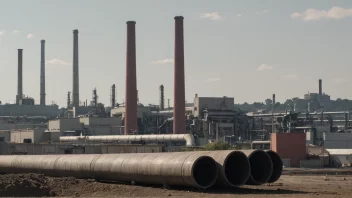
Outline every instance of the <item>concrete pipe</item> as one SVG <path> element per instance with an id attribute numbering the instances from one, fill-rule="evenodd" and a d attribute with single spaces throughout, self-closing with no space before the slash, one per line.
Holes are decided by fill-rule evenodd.
<path id="1" fill-rule="evenodd" d="M 243 152 L 247 155 L 249 162 L 250 162 L 251 172 L 250 176 L 246 183 L 246 184 L 253 185 L 260 185 L 265 183 L 268 182 L 271 177 L 273 170 L 273 165 L 270 157 L 265 151 L 261 150 L 240 150 Z"/>
<path id="2" fill-rule="evenodd" d="M 164 184 L 168 185 L 196 187 L 205 189 L 211 187 L 216 181 L 218 176 L 217 165 L 213 158 L 201 154 L 196 152 L 190 153 L 154 153 L 132 154 L 109 154 L 75 155 L 22 155 L 0 156 L 0 173 L 39 173 L 51 176 L 69 176 L 79 178 L 94 178 L 100 180 L 107 180 L 123 182 L 133 182 L 144 184 Z"/>
<path id="3" fill-rule="evenodd" d="M 268 179 L 268 183 L 272 183 L 275 182 L 281 177 L 283 169 L 283 163 L 279 155 L 275 152 L 271 150 L 266 150 L 266 153 L 270 156 L 273 166 L 273 171 L 271 176 L 269 180 Z"/>

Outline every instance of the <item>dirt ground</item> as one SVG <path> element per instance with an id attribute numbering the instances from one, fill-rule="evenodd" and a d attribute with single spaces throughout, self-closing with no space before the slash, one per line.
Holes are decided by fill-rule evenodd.
<path id="1" fill-rule="evenodd" d="M 224 197 L 299 197 L 351 197 L 352 191 L 352 176 L 346 175 L 330 175 L 326 176 L 318 175 L 283 175 L 278 182 L 271 185 L 253 186 L 245 186 L 235 189 L 228 189 L 214 188 L 203 191 L 189 188 L 178 188 L 164 189 L 158 186 L 140 186 L 127 184 L 109 183 L 98 182 L 94 180 L 83 180 L 71 178 L 59 178 L 47 177 L 42 175 L 32 174 L 9 174 L 5 175 L 0 175 L 0 196 L 20 197 L 29 196 L 45 196 L 68 197 L 78 196 L 85 197 L 177 197 L 199 197 L 206 198 L 211 197 L 218 198 L 219 196 Z"/>

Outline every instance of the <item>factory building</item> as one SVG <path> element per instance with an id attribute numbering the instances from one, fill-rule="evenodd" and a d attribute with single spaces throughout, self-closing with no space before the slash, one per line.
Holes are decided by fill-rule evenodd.
<path id="1" fill-rule="evenodd" d="M 42 139 L 45 129 L 16 129 L 10 131 L 11 136 L 11 140 L 10 141 L 14 143 L 39 143 L 43 140 Z"/>
<path id="2" fill-rule="evenodd" d="M 51 106 L 45 105 L 24 105 L 8 104 L 0 105 L 0 116 L 44 116 L 50 118 L 56 117 L 58 116 L 60 111 L 57 105 L 49 105 Z"/>
<path id="3" fill-rule="evenodd" d="M 117 117 L 100 118 L 88 117 L 82 117 L 80 118 L 79 119 L 81 124 L 83 124 L 84 130 L 86 130 L 88 134 L 93 135 L 122 135 L 124 134 L 124 130 L 121 126 L 122 123 L 121 118 Z"/>
<path id="4" fill-rule="evenodd" d="M 23 49 L 18 49 L 18 70 L 17 83 L 17 87 L 16 104 L 0 104 L 0 116 L 44 116 L 50 118 L 57 117 L 60 113 L 57 105 L 48 105 L 50 106 L 45 105 L 45 46 L 45 41 L 41 39 L 41 55 L 40 68 L 41 72 L 40 77 L 40 105 L 36 105 L 34 99 L 30 97 L 25 97 L 23 91 Z"/>
<path id="5" fill-rule="evenodd" d="M 78 118 L 61 118 L 49 121 L 48 128 L 48 132 L 59 132 L 61 136 L 80 135 L 118 135 L 123 134 L 123 129 L 121 126 L 121 118 L 115 117 L 102 118 L 92 117 L 82 117 Z"/>
<path id="6" fill-rule="evenodd" d="M 0 130 L 0 142 L 9 142 L 11 137 L 10 134 L 10 130 Z"/>
<path id="7" fill-rule="evenodd" d="M 50 120 L 48 123 L 48 130 L 52 132 L 59 132 L 63 135 L 65 135 L 66 132 L 71 132 L 77 130 L 81 131 L 83 129 L 83 125 L 80 123 L 79 118 L 57 118 L 59 119 Z"/>
<path id="8" fill-rule="evenodd" d="M 319 79 L 319 92 L 317 93 L 310 93 L 304 94 L 304 100 L 309 101 L 308 103 L 309 103 L 308 111 L 310 111 L 310 109 L 320 109 L 318 108 L 326 109 L 331 107 L 332 105 L 332 100 L 330 99 L 330 95 L 325 94 L 322 90 L 322 79 Z M 314 107 L 314 103 L 318 104 L 318 106 L 312 108 L 313 105 Z"/>
<path id="9" fill-rule="evenodd" d="M 352 149 L 326 149 L 327 153 L 328 152 L 330 159 L 330 165 L 333 167 L 351 167 L 352 163 Z"/>
<path id="10" fill-rule="evenodd" d="M 198 94 L 196 94 L 194 100 L 194 107 L 193 116 L 202 119 L 204 118 L 205 109 L 209 115 L 213 111 L 219 112 L 217 111 L 233 111 L 234 109 L 234 98 L 232 97 L 198 97 Z"/>
<path id="11" fill-rule="evenodd" d="M 334 149 L 352 149 L 352 134 L 350 133 L 324 133 L 323 136 L 324 142 L 324 146 L 325 148 Z"/>

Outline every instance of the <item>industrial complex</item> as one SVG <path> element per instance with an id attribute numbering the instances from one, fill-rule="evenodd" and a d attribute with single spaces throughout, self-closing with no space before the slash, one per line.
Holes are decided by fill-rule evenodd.
<path id="1" fill-rule="evenodd" d="M 183 16 L 175 17 L 174 93 L 174 105 L 165 105 L 164 86 L 160 85 L 159 104 L 146 106 L 139 102 L 136 71 L 136 35 L 135 31 L 136 21 L 127 21 L 126 78 L 126 100 L 124 104 L 117 104 L 116 99 L 116 85 L 111 85 L 110 107 L 98 102 L 98 96 L 96 88 L 92 92 L 92 100 L 81 103 L 79 93 L 79 30 L 73 30 L 73 61 L 72 90 L 67 93 L 67 107 L 60 108 L 56 105 L 47 105 L 45 87 L 45 40 L 40 40 L 40 101 L 37 105 L 33 98 L 24 94 L 23 85 L 23 49 L 18 49 L 18 67 L 16 104 L 0 104 L 0 141 L 7 144 L 32 144 L 37 145 L 48 144 L 55 148 L 61 144 L 76 146 L 100 144 L 123 144 L 162 145 L 163 150 L 176 151 L 185 146 L 199 147 L 214 142 L 226 142 L 234 146 L 244 146 L 250 148 L 268 148 L 273 145 L 278 145 L 272 137 L 277 133 L 290 135 L 297 133 L 304 136 L 304 142 L 296 143 L 304 146 L 305 154 L 301 154 L 301 160 L 308 160 L 307 156 L 313 155 L 320 160 L 324 161 L 321 166 L 337 165 L 342 166 L 350 164 L 349 160 L 342 160 L 332 155 L 340 149 L 348 156 L 352 145 L 349 140 L 352 139 L 349 111 L 328 111 L 333 103 L 329 96 L 323 92 L 321 78 L 318 82 L 318 92 L 305 94 L 303 99 L 307 104 L 307 110 L 296 109 L 296 102 L 293 106 L 282 111 L 277 108 L 274 93 L 272 100 L 272 108 L 268 111 L 259 109 L 254 112 L 247 112 L 235 106 L 234 96 L 209 97 L 194 95 L 193 103 L 185 103 L 185 89 Z M 320 156 L 330 152 L 330 160 L 325 160 Z M 295 156 L 289 155 L 280 157 L 289 160 Z"/>
<path id="2" fill-rule="evenodd" d="M 303 101 L 308 107 L 303 111 L 295 108 L 295 103 L 292 108 L 288 108 L 283 111 L 277 108 L 274 93 L 270 110 L 258 110 L 254 112 L 248 112 L 236 107 L 234 97 L 222 96 L 217 97 L 194 94 L 193 103 L 185 103 L 185 77 L 183 16 L 175 16 L 175 20 L 173 105 L 165 105 L 164 86 L 160 85 L 159 104 L 146 106 L 139 102 L 136 71 L 136 21 L 127 21 L 126 77 L 125 104 L 116 103 L 116 85 L 111 86 L 110 107 L 98 102 L 98 93 L 95 88 L 92 92 L 92 101 L 80 102 L 79 65 L 79 30 L 73 30 L 73 66 L 72 87 L 67 96 L 67 106 L 61 109 L 56 105 L 48 105 L 46 101 L 45 80 L 45 40 L 41 40 L 40 83 L 40 101 L 37 105 L 33 98 L 24 94 L 23 85 L 23 49 L 18 49 L 18 67 L 16 104 L 0 104 L 0 173 L 36 172 L 52 176 L 73 176 L 79 178 L 87 178 L 151 184 L 165 184 L 205 189 L 214 185 L 236 187 L 246 184 L 257 185 L 276 182 L 280 177 L 284 167 L 318 168 L 351 166 L 352 144 L 350 111 L 328 111 L 334 102 L 322 90 L 322 79 L 318 80 L 318 93 L 309 93 L 304 95 Z M 232 148 L 244 149 L 240 151 L 203 151 L 195 152 L 186 149 L 202 150 L 204 146 L 216 143 L 225 143 Z M 155 167 L 152 172 L 150 166 Z"/>

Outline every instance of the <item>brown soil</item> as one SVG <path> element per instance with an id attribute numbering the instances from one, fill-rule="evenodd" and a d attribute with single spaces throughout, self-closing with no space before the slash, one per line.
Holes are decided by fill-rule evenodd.
<path id="1" fill-rule="evenodd" d="M 160 186 L 141 186 L 125 184 L 98 182 L 94 180 L 83 180 L 65 177 L 66 178 L 59 178 L 47 177 L 42 175 L 32 174 L 10 174 L 6 175 L 0 175 L 0 196 L 22 197 L 27 196 L 47 196 L 70 197 L 76 196 L 89 197 L 181 197 L 212 197 L 216 198 L 220 197 L 253 197 L 254 195 L 257 197 L 318 197 L 349 197 L 352 193 L 352 176 L 319 176 L 315 175 L 311 176 L 295 176 L 285 175 L 276 183 L 272 185 L 252 186 L 246 186 L 236 189 L 228 189 L 214 188 L 203 191 L 189 188 L 179 188 L 173 187 L 168 189 L 164 189 Z"/>

